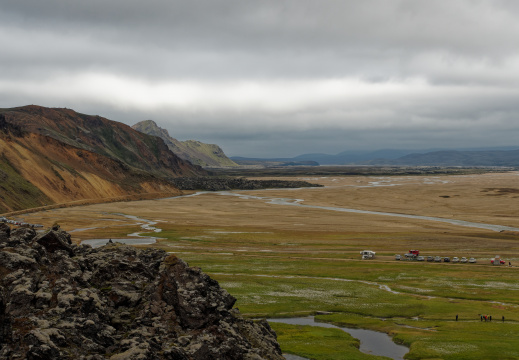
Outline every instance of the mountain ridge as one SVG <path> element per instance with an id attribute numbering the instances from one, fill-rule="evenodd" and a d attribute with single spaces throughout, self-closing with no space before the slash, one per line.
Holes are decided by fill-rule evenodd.
<path id="1" fill-rule="evenodd" d="M 519 150 L 475 151 L 466 151 L 444 150 L 421 154 L 409 154 L 397 159 L 389 160 L 380 159 L 367 162 L 370 164 L 395 165 L 420 166 L 519 166 Z"/>
<path id="2" fill-rule="evenodd" d="M 169 132 L 165 129 L 158 126 L 154 120 L 144 120 L 132 126 L 132 128 L 146 134 L 156 136 L 162 139 L 170 149 L 174 153 L 182 159 L 189 161 L 193 164 L 205 167 L 231 167 L 238 166 L 235 162 L 228 158 L 220 147 L 215 144 L 208 144 L 195 140 L 180 141 L 170 136 Z"/>
<path id="3" fill-rule="evenodd" d="M 0 176 L 3 180 L 0 184 L 0 212 L 8 212 L 80 200 L 99 202 L 110 198 L 151 193 L 177 195 L 182 193 L 168 179 L 180 176 L 194 176 L 207 174 L 204 170 L 185 161 L 173 154 L 161 139 L 138 132 L 126 125 L 97 116 L 81 114 L 69 109 L 51 108 L 31 105 L 20 107 L 0 110 Z"/>
<path id="4" fill-rule="evenodd" d="M 66 108 L 49 108 L 33 105 L 1 110 L 8 122 L 15 123 L 25 131 L 35 133 L 53 138 L 69 145 L 110 157 L 115 160 L 123 162 L 132 167 L 159 175 L 178 176 L 189 172 L 196 174 L 196 170 L 175 155 L 170 153 L 165 145 L 154 138 L 133 130 L 130 126 L 95 115 L 82 114 Z"/>
<path id="5" fill-rule="evenodd" d="M 505 147 L 474 148 L 449 150 L 443 149 L 426 149 L 416 150 L 394 149 L 383 149 L 372 151 L 346 151 L 333 155 L 321 153 L 302 154 L 291 158 L 260 158 L 230 157 L 239 164 L 247 164 L 252 162 L 268 164 L 295 161 L 293 162 L 314 161 L 320 165 L 376 165 L 445 166 L 519 166 L 519 154 L 514 153 L 519 147 L 506 146 Z M 446 159 L 448 153 L 452 158 Z"/>

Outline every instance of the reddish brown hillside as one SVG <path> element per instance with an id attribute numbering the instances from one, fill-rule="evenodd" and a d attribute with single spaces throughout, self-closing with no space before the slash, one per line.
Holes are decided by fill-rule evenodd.
<path id="1" fill-rule="evenodd" d="M 170 151 L 161 139 L 141 133 L 124 124 L 98 116 L 87 115 L 78 113 L 70 109 L 58 108 L 47 108 L 39 106 L 31 105 L 22 107 L 0 110 L 0 114 L 4 115 L 7 122 L 18 126 L 24 131 L 51 137 L 61 142 L 102 155 L 107 156 L 131 167 L 161 176 L 172 177 L 204 174 L 203 170 L 181 159 Z"/>
<path id="2" fill-rule="evenodd" d="M 0 110 L 0 213 L 58 203 L 63 203 L 85 199 L 101 201 L 116 197 L 152 193 L 180 194 L 179 190 L 167 180 L 173 177 L 203 174 L 202 170 L 182 160 L 169 151 L 161 139 L 140 133 L 125 125 L 96 116 L 83 115 L 67 109 L 51 109 L 34 106 Z"/>

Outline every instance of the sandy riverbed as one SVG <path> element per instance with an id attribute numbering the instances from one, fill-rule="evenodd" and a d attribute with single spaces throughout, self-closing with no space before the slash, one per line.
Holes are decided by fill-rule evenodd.
<path id="1" fill-rule="evenodd" d="M 380 247 L 392 240 L 405 239 L 397 244 L 404 249 L 408 246 L 420 247 L 450 248 L 453 241 L 458 241 L 458 247 L 468 247 L 477 252 L 493 251 L 510 252 L 516 251 L 515 242 L 519 235 L 512 232 L 505 234 L 482 229 L 470 228 L 424 220 L 399 218 L 370 214 L 343 213 L 318 209 L 272 204 L 260 199 L 225 196 L 218 193 L 208 193 L 200 195 L 167 199 L 102 204 L 55 210 L 24 215 L 24 220 L 49 226 L 56 221 L 66 230 L 81 228 L 97 228 L 91 230 L 73 233 L 75 239 L 84 239 L 108 229 L 137 224 L 114 214 L 119 213 L 135 215 L 148 220 L 158 220 L 168 227 L 238 228 L 268 231 L 327 232 L 341 234 L 373 234 L 365 244 Z M 519 173 L 494 173 L 478 175 L 421 177 L 417 176 L 375 177 L 301 177 L 300 179 L 325 185 L 323 188 L 282 190 L 240 191 L 236 193 L 265 198 L 280 198 L 298 200 L 308 205 L 343 207 L 365 210 L 432 216 L 508 226 L 519 227 Z M 488 243 L 489 237 L 494 241 L 490 248 Z"/>

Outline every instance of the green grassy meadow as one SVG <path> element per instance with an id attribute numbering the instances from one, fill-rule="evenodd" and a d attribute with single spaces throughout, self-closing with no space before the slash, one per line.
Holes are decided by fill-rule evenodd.
<path id="1" fill-rule="evenodd" d="M 519 359 L 519 231 L 492 231 L 429 221 L 410 220 L 374 215 L 362 215 L 267 204 L 263 201 L 213 195 L 197 197 L 101 205 L 55 211 L 46 215 L 68 228 L 90 228 L 92 224 L 104 227 L 75 233 L 76 239 L 99 238 L 126 238 L 127 234 L 139 231 L 139 225 L 117 214 L 122 213 L 157 221 L 161 232 L 148 234 L 160 238 L 153 246 L 175 254 L 190 265 L 200 268 L 237 299 L 235 305 L 243 316 L 253 319 L 314 316 L 316 320 L 351 328 L 362 328 L 388 333 L 396 343 L 410 347 L 404 359 Z M 261 196 L 299 198 L 310 204 L 427 215 L 514 226 L 517 200 L 513 192 L 497 196 L 488 196 L 488 188 L 514 188 L 517 175 L 481 176 L 439 178 L 434 185 L 425 185 L 420 177 L 394 181 L 406 185 L 390 187 L 356 187 L 374 179 L 369 178 L 339 179 L 340 187 L 327 178 L 329 188 L 296 192 L 260 192 Z M 271 323 L 283 351 L 314 360 L 357 359 L 382 359 L 358 350 L 358 341 L 338 329 Z M 478 258 L 476 264 L 394 261 L 394 255 L 405 253 L 411 249 L 419 249 L 422 255 Z M 361 260 L 359 252 L 366 249 L 376 250 L 378 256 L 373 260 Z M 489 259 L 497 254 L 514 266 L 492 266 Z M 492 315 L 493 321 L 481 321 L 481 315 Z M 103 220 L 89 221 L 93 216 Z"/>
<path id="2" fill-rule="evenodd" d="M 343 234 L 323 232 L 266 231 L 260 228 L 229 228 L 177 227 L 164 223 L 157 247 L 174 252 L 192 266 L 197 266 L 219 282 L 221 286 L 237 298 L 236 306 L 244 316 L 251 318 L 296 317 L 326 313 L 328 315 L 316 315 L 316 320 L 351 327 L 356 327 L 385 332 L 391 335 L 396 343 L 403 344 L 411 348 L 405 359 L 478 359 L 491 358 L 497 354 L 504 359 L 519 359 L 519 268 L 504 266 L 491 266 L 489 262 L 481 259 L 477 264 L 435 263 L 393 260 L 393 253 L 388 249 L 375 260 L 360 260 L 358 241 L 365 242 L 369 234 Z M 283 351 L 316 360 L 333 359 L 376 359 L 380 357 L 361 353 L 352 337 L 338 330 L 273 323 Z M 481 315 L 492 315 L 493 322 L 481 322 Z M 385 234 L 372 234 L 376 238 Z M 385 236 L 398 237 L 397 233 Z"/>

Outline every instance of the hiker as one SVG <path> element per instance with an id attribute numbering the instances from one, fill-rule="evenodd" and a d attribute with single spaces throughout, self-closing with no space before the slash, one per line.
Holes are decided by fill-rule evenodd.
<path id="1" fill-rule="evenodd" d="M 485 322 L 487 322 L 487 315 L 482 316 L 484 317 Z"/>
<path id="2" fill-rule="evenodd" d="M 505 319 L 504 315 L 503 317 L 502 315 L 502 321 L 504 324 Z"/>
<path id="3" fill-rule="evenodd" d="M 489 321 L 492 321 L 492 317 L 493 316 L 489 315 Z"/>
<path id="4" fill-rule="evenodd" d="M 484 315 L 480 314 L 481 322 L 483 321 L 483 316 Z"/>
<path id="5" fill-rule="evenodd" d="M 456 316 L 456 321 L 458 321 L 458 313 Z"/>

